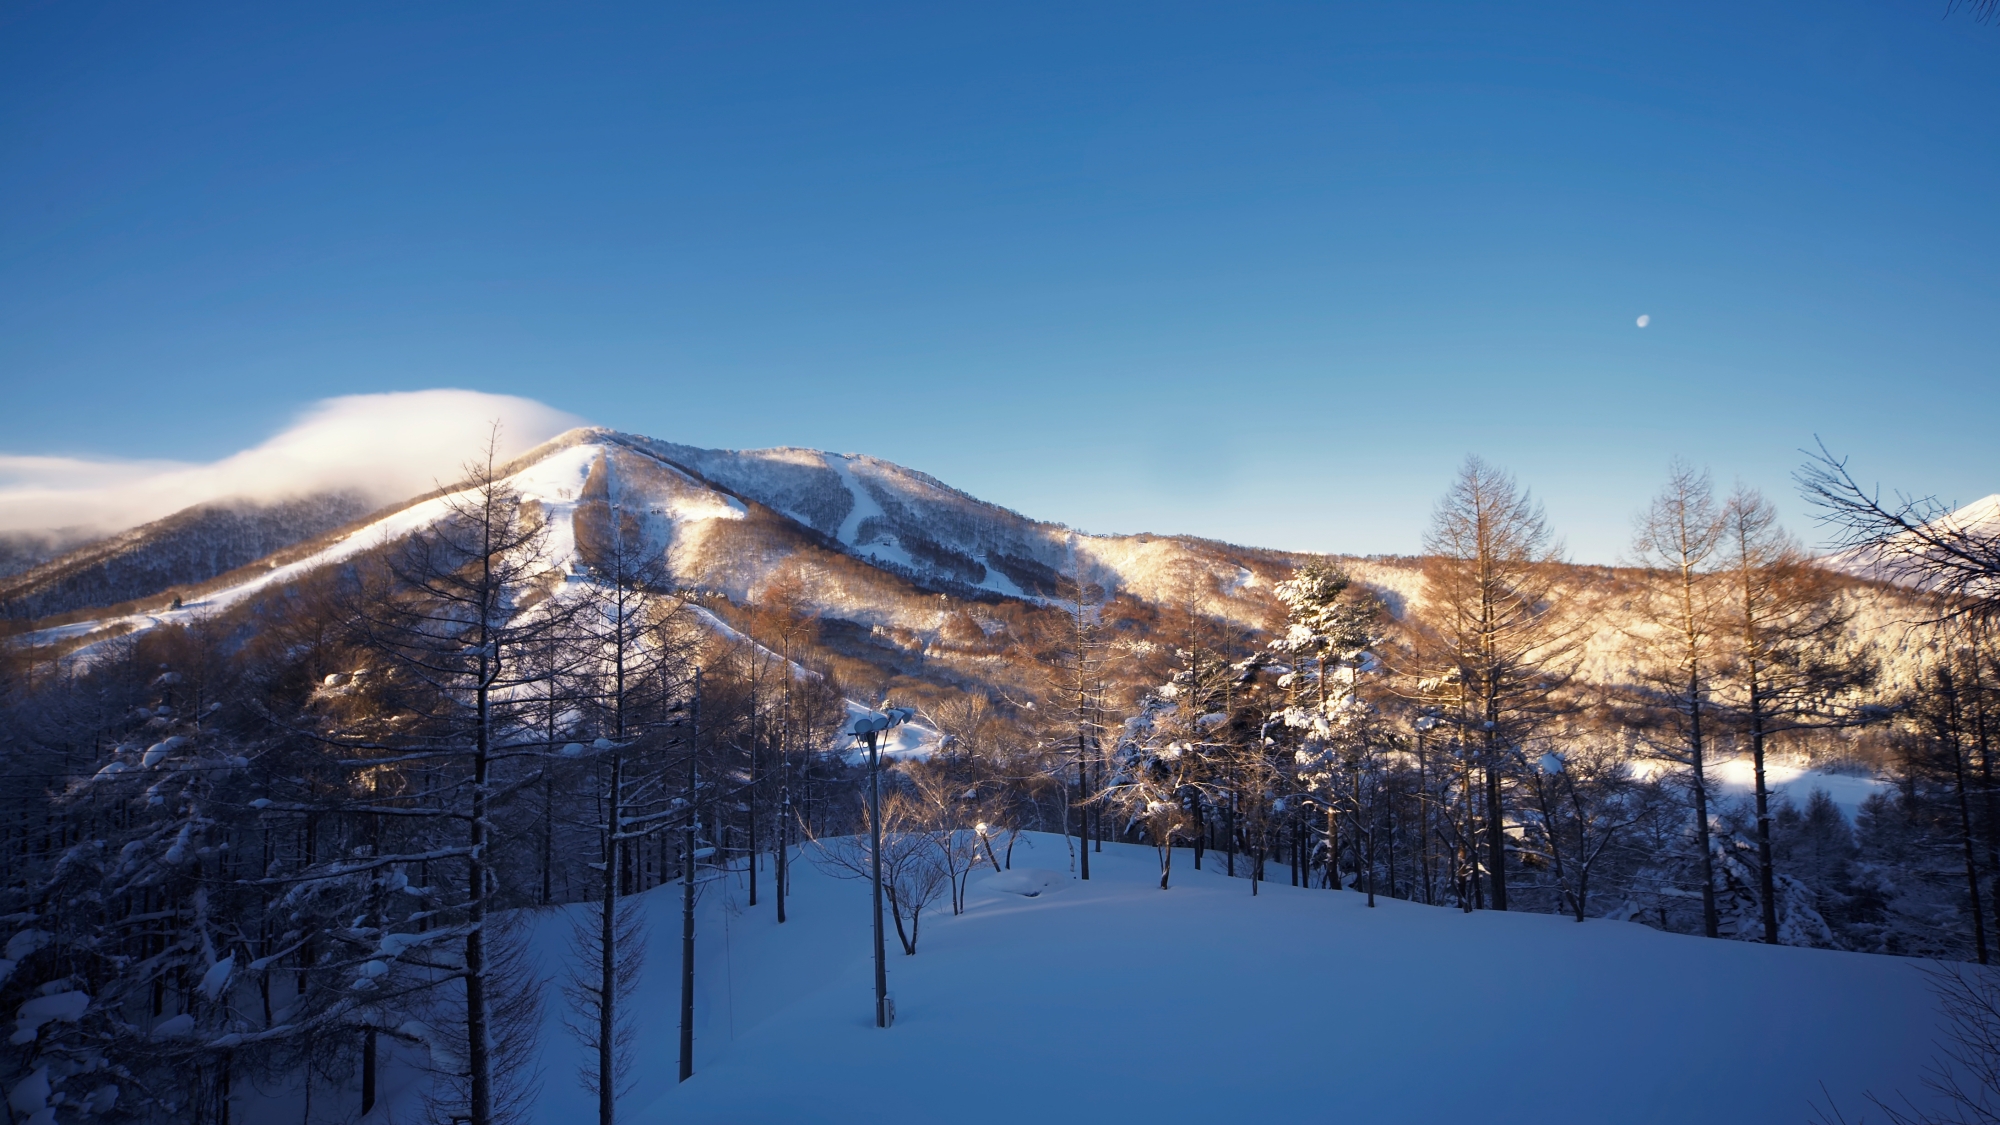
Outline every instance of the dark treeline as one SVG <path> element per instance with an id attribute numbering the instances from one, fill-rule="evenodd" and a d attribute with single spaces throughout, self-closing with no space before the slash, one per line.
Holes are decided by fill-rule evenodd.
<path id="1" fill-rule="evenodd" d="M 695 899 L 717 877 L 739 880 L 748 906 L 786 918 L 789 869 L 803 857 L 840 876 L 868 870 L 860 769 L 844 736 L 852 694 L 873 702 L 881 683 L 842 685 L 828 659 L 810 575 L 792 573 L 735 607 L 679 587 L 658 567 L 662 548 L 594 473 L 571 522 L 576 550 L 557 560 L 551 525 L 484 466 L 435 525 L 218 616 L 109 641 L 63 660 L 9 648 L 0 687 L 0 855 L 5 857 L 0 1012 L 15 1013 L 5 1081 L 23 1117 L 227 1122 L 251 1089 L 367 1111 L 387 1055 L 425 1067 L 439 1120 L 518 1121 L 539 1074 L 529 1032 L 552 1001 L 593 1060 L 582 1076 L 608 1125 L 627 1066 L 625 1016 L 645 939 L 631 897 L 671 883 L 684 906 L 682 1012 L 690 1011 Z M 1114 595 L 1078 564 L 1007 639 L 1033 697 L 962 683 L 898 681 L 942 748 L 889 769 L 882 812 L 888 907 L 902 952 L 918 953 L 927 910 L 960 910 L 973 872 L 1007 867 L 1019 831 L 1061 833 L 1078 878 L 1108 841 L 1154 846 L 1167 889 L 1180 863 L 1241 878 L 1434 905 L 1623 919 L 1691 935 L 1985 961 L 2000 929 L 2000 803 L 1989 758 L 2000 659 L 1978 616 L 1909 595 L 1895 678 L 1855 606 L 1890 595 L 1814 566 L 1754 493 L 1715 497 L 1704 475 L 1679 469 L 1646 515 L 1613 605 L 1581 591 L 1538 507 L 1505 475 L 1472 460 L 1437 510 L 1419 594 L 1396 614 L 1331 561 L 1309 562 L 1274 590 L 1275 619 L 1255 630 L 1215 612 L 1216 577 L 1192 568 L 1157 605 Z M 1850 818 L 1823 792 L 1792 803 L 1773 793 L 1774 772 L 1804 760 L 1892 779 Z M 523 965 L 523 912 L 559 905 L 576 923 L 568 973 L 547 996 Z M 1589 669 L 1611 619 L 1620 675 Z"/>

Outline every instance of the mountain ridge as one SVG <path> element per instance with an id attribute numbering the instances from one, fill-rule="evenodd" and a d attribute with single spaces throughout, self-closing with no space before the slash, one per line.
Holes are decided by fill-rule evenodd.
<path id="1" fill-rule="evenodd" d="M 1006 649 L 1028 638 L 1028 621 L 1013 609 L 1060 603 L 1065 573 L 1117 603 L 1131 643 L 1144 643 L 1152 620 L 1166 607 L 1193 609 L 1253 634 L 1268 626 L 1279 609 L 1273 587 L 1311 556 L 1173 535 L 1092 535 L 993 505 L 927 475 L 874 457 L 789 447 L 750 451 L 704 449 L 598 427 L 579 426 L 498 465 L 495 471 L 549 519 L 551 567 L 573 576 L 588 572 L 590 546 L 577 538 L 576 511 L 587 490 L 637 513 L 675 584 L 713 598 L 716 612 L 764 604 L 781 585 L 792 586 L 833 647 L 884 673 L 933 680 L 972 676 L 1000 688 Z M 460 481 L 375 510 L 238 566 L 118 601 L 25 623 L 24 644 L 78 651 L 108 637 L 214 614 L 441 519 Z M 1613 567 L 1566 566 L 1562 596 L 1595 622 L 1581 651 L 1587 677 L 1608 682 L 1630 680 L 1635 667 L 1630 574 Z M 1423 601 L 1423 564 L 1419 557 L 1335 558 L 1399 620 Z M 1889 637 L 1907 612 L 1900 592 L 1856 578 L 1856 630 Z M 1898 678 L 1914 667 L 1921 642 L 1905 637 L 1893 662 Z M 44 566 L 81 565 L 97 544 Z M 930 657 L 954 651 L 957 670 Z"/>
<path id="2" fill-rule="evenodd" d="M 33 619 L 154 595 L 178 585 L 197 583 L 245 565 L 364 516 L 371 505 L 355 492 L 329 492 L 271 501 L 234 498 L 194 505 L 155 521 L 92 540 L 0 580 L 0 617 Z"/>
<path id="3" fill-rule="evenodd" d="M 1058 555 L 1073 542 L 1084 547 L 1098 571 L 1089 577 L 1134 580 L 1131 558 L 1119 559 L 1111 547 L 1124 543 L 1131 550 L 1165 542 L 1199 551 L 1242 555 L 1287 568 L 1310 555 L 1171 533 L 1098 534 L 1031 517 L 979 498 L 923 472 L 863 453 L 838 454 L 796 446 L 752 450 L 706 449 L 600 427 L 580 427 L 554 437 L 496 467 L 497 475 L 511 477 L 567 448 L 609 442 L 663 461 L 714 491 L 763 506 L 867 561 L 895 565 L 923 580 L 953 584 L 952 568 L 925 560 L 925 552 L 938 548 L 961 554 L 967 546 L 994 557 L 1009 582 L 988 585 L 989 592 L 1018 597 L 1047 596 L 1056 576 Z M 380 518 L 456 489 L 455 484 L 379 509 L 367 518 Z M 1019 552 L 984 550 L 994 542 Z M 872 501 L 882 512 L 858 511 Z M 979 580 L 956 584 L 979 587 Z"/>
<path id="4" fill-rule="evenodd" d="M 1126 595 L 1157 604 L 1193 590 L 1209 611 L 1253 629 L 1263 626 L 1275 604 L 1269 591 L 1303 556 L 1166 536 L 1092 536 L 991 505 L 931 477 L 876 458 L 794 449 L 763 451 L 703 450 L 591 426 L 565 432 L 497 466 L 494 472 L 547 520 L 551 568 L 575 576 L 589 571 L 591 546 L 578 536 L 578 506 L 589 493 L 637 514 L 674 583 L 740 607 L 760 604 L 777 584 L 798 579 L 830 645 L 880 670 L 934 680 L 989 677 L 993 671 L 954 671 L 927 659 L 952 635 L 973 665 L 1023 623 L 1001 624 L 1005 602 L 1031 606 L 1054 599 L 1066 569 L 1109 597 Z M 211 564 L 201 576 L 183 568 L 142 594 L 33 621 L 20 642 L 78 654 L 107 638 L 212 616 L 441 519 L 462 481 L 372 511 L 227 570 Z M 156 526 L 123 533 L 124 550 L 141 552 Z M 84 567 L 92 555 L 84 550 L 48 566 Z"/>

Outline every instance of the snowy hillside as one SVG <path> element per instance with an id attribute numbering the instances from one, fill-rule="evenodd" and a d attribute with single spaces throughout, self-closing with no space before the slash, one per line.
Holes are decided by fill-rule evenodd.
<path id="1" fill-rule="evenodd" d="M 858 555 L 927 580 L 1014 596 L 1056 595 L 1062 573 L 1079 563 L 1084 579 L 1155 602 L 1171 596 L 1178 568 L 1194 567 L 1228 590 L 1259 586 L 1282 577 L 1292 556 L 1279 552 L 1245 550 L 1178 537 L 1090 535 L 1033 520 L 962 493 L 924 474 L 873 457 L 790 448 L 744 451 L 702 449 L 637 438 L 647 448 L 744 497 L 755 500 L 831 538 Z"/>
<path id="2" fill-rule="evenodd" d="M 197 584 L 364 516 L 373 506 L 355 493 L 329 493 L 273 502 L 241 501 L 205 504 L 75 549 L 0 582 L 0 614 L 17 618 L 34 618 L 156 595 L 174 586 Z"/>
<path id="3" fill-rule="evenodd" d="M 977 876 L 963 917 L 927 916 L 916 957 L 891 950 L 890 979 L 899 1021 L 885 1032 L 871 1026 L 867 887 L 797 863 L 789 923 L 777 926 L 769 903 L 746 909 L 740 877 L 709 884 L 699 913 L 696 1077 L 675 1083 L 679 953 L 678 888 L 648 894 L 649 952 L 636 999 L 635 1086 L 621 1103 L 621 1120 L 644 1123 L 1033 1121 L 1706 1122 L 1805 1122 L 1824 1085 L 1853 1116 L 1865 1090 L 1917 1093 L 1935 1014 L 1915 961 L 1677 936 L 1626 923 L 1437 908 L 1266 883 L 1253 899 L 1248 881 L 1193 870 L 1191 853 L 1176 856 L 1174 889 L 1161 893 L 1152 849 L 1108 844 L 1087 884 L 1071 879 L 1065 839 L 1029 835 L 1013 850 L 1013 872 Z M 551 985 L 535 1121 L 591 1120 L 595 1108 L 574 1080 L 582 1051 L 563 1033 Z M 544 977 L 558 977 L 567 958 L 568 916 L 541 914 L 534 938 Z M 354 1104 L 320 1093 L 328 1122 Z"/>
<path id="4" fill-rule="evenodd" d="M 577 501 L 594 477 L 605 498 L 640 516 L 675 581 L 750 601 L 784 569 L 806 567 L 819 611 L 865 627 L 932 628 L 935 609 L 922 603 L 927 590 L 947 590 L 970 597 L 1050 597 L 1073 552 L 1090 583 L 1152 599 L 1167 597 L 1190 576 L 1213 595 L 1212 608 L 1250 623 L 1264 620 L 1269 584 L 1288 571 L 1290 556 L 1154 536 L 1094 537 L 1030 520 L 955 492 L 923 475 L 875 459 L 798 450 L 702 451 L 593 428 L 563 434 L 506 465 L 506 483 L 541 508 L 550 529 L 549 566 L 573 574 L 589 562 L 579 553 L 572 523 Z M 183 606 L 70 624 L 29 636 L 31 644 L 139 629 L 228 608 L 273 586 L 398 538 L 445 515 L 449 497 L 435 493 L 248 567 L 243 565 L 310 536 L 295 533 L 245 558 L 230 536 L 212 547 L 206 570 L 181 566 L 174 581 L 190 587 Z M 180 559 L 182 536 L 165 537 L 163 527 L 194 520 L 185 513 L 114 538 L 117 559 Z M 43 575 L 85 570 L 108 548 L 93 547 L 25 574 L 17 588 L 43 590 Z M 106 590 L 96 605 L 133 597 L 139 587 L 128 582 Z M 56 605 L 93 604 L 78 594 Z M 838 565 L 843 556 L 863 565 Z"/>
<path id="5" fill-rule="evenodd" d="M 987 504 L 918 472 L 868 456 L 786 448 L 748 451 L 701 449 L 603 429 L 581 428 L 563 434 L 509 463 L 507 482 L 541 507 L 551 528 L 549 564 L 567 574 L 586 566 L 571 525 L 577 501 L 587 486 L 641 518 L 676 582 L 722 594 L 736 605 L 755 604 L 782 575 L 801 579 L 814 612 L 865 634 L 871 631 L 921 658 L 947 625 L 938 592 L 969 606 L 985 600 L 1054 598 L 1063 573 L 1074 570 L 1104 591 L 1159 605 L 1195 598 L 1213 614 L 1256 629 L 1270 620 L 1272 588 L 1303 556 L 1179 537 L 1088 535 Z M 173 586 L 187 594 L 184 608 L 148 607 L 144 612 L 69 622 L 29 635 L 30 643 L 79 643 L 227 608 L 272 587 L 420 528 L 448 510 L 444 498 L 434 493 L 313 541 L 309 536 L 353 514 L 324 498 L 241 513 L 197 508 L 58 558 L 0 588 L 18 616 L 37 616 L 78 605 L 102 605 Z M 1586 619 L 1576 670 L 1587 684 L 1628 683 L 1646 659 L 1628 571 L 1575 566 L 1563 584 L 1569 612 Z M 1933 641 L 1911 625 L 1918 617 L 1893 590 L 1856 585 L 1847 645 L 1874 645 L 1882 658 L 1885 688 L 1906 689 Z M 1423 603 L 1422 561 L 1375 557 L 1341 561 L 1398 619 Z M 2000 518 L 2000 496 L 1982 502 L 1959 513 L 1967 518 Z"/>

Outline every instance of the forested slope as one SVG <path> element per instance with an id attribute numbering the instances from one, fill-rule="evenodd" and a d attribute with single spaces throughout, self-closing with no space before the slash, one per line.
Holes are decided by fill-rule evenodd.
<path id="1" fill-rule="evenodd" d="M 367 513 L 374 506 L 354 493 L 330 493 L 270 502 L 244 500 L 200 505 L 78 548 L 0 582 L 0 615 L 18 619 L 35 619 L 87 607 L 109 605 L 157 594 L 172 587 L 199 583 L 350 522 Z"/>

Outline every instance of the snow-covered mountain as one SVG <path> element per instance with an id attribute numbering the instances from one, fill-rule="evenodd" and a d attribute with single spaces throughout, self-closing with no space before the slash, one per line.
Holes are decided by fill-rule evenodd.
<path id="1" fill-rule="evenodd" d="M 1108 593 L 1155 605 L 1196 599 L 1210 612 L 1253 628 L 1266 625 L 1276 606 L 1270 590 L 1303 556 L 1173 535 L 1090 535 L 989 504 L 922 473 L 869 456 L 803 449 L 713 450 L 598 428 L 578 427 L 504 465 L 506 481 L 540 508 L 550 524 L 550 563 L 573 574 L 589 564 L 573 527 L 577 506 L 587 493 L 638 515 L 675 581 L 744 605 L 759 603 L 775 582 L 795 580 L 831 632 L 851 639 L 879 667 L 910 657 L 897 671 L 929 679 L 944 672 L 926 660 L 952 632 L 1004 642 L 994 615 L 1003 604 L 1055 599 L 1066 572 Z M 205 505 L 79 549 L 0 585 L 0 600 L 14 617 L 44 618 L 28 640 L 72 649 L 108 636 L 225 610 L 266 590 L 409 533 L 448 511 L 448 489 L 354 519 L 354 498 L 329 495 L 273 505 Z M 1565 601 L 1592 622 L 1583 641 L 1583 679 L 1603 683 L 1629 681 L 1642 658 L 1631 571 L 1578 565 L 1563 583 Z M 1906 625 L 1917 617 L 1889 590 L 1856 583 L 1852 640 L 1878 646 L 1891 685 L 1907 680 L 1931 641 Z M 1344 565 L 1398 616 L 1423 600 L 1420 559 L 1344 559 Z M 2000 526 L 2000 495 L 1953 514 L 1969 526 Z"/>
<path id="2" fill-rule="evenodd" d="M 1916 535 L 1904 534 L 1877 548 L 1853 548 L 1835 553 L 1822 560 L 1825 566 L 1859 577 L 1905 585 L 1917 585 L 1911 568 L 1903 563 L 1920 563 L 1928 548 Z M 2000 542 L 2000 493 L 1995 493 L 1940 516 L 1925 525 L 1926 530 L 1945 538 L 1961 538 L 1989 543 Z"/>
<path id="3" fill-rule="evenodd" d="M 573 527 L 577 506 L 588 493 L 637 515 L 676 583 L 751 603 L 780 576 L 796 576 L 823 617 L 866 630 L 936 631 L 940 594 L 959 605 L 1054 598 L 1066 571 L 1105 591 L 1156 603 L 1194 589 L 1213 611 L 1251 625 L 1262 624 L 1271 609 L 1270 587 L 1294 566 L 1299 556 L 1183 537 L 1089 535 L 987 504 L 923 474 L 875 458 L 797 449 L 742 451 L 699 449 L 603 429 L 579 428 L 563 434 L 502 467 L 506 483 L 539 507 L 550 528 L 550 564 L 573 573 L 589 564 Z M 451 502 L 448 489 L 355 519 L 337 498 L 319 497 L 268 508 L 205 505 L 44 563 L 3 589 L 25 618 L 69 613 L 30 635 L 31 641 L 87 642 L 93 633 L 121 633 L 228 609 L 261 592 L 409 533 L 445 515 Z M 90 606 L 119 608 L 119 613 L 82 612 Z"/>
<path id="4" fill-rule="evenodd" d="M 873 457 L 789 448 L 746 451 L 701 449 L 637 438 L 635 444 L 740 496 L 754 500 L 834 540 L 849 552 L 927 583 L 1020 597 L 1055 595 L 1063 572 L 1078 564 L 1085 579 L 1153 602 L 1167 597 L 1189 571 L 1216 579 L 1229 591 L 1260 587 L 1297 556 L 1278 552 L 1249 550 L 1190 538 L 1146 535 L 1094 536 L 1036 520 L 974 498 L 927 475 Z"/>

